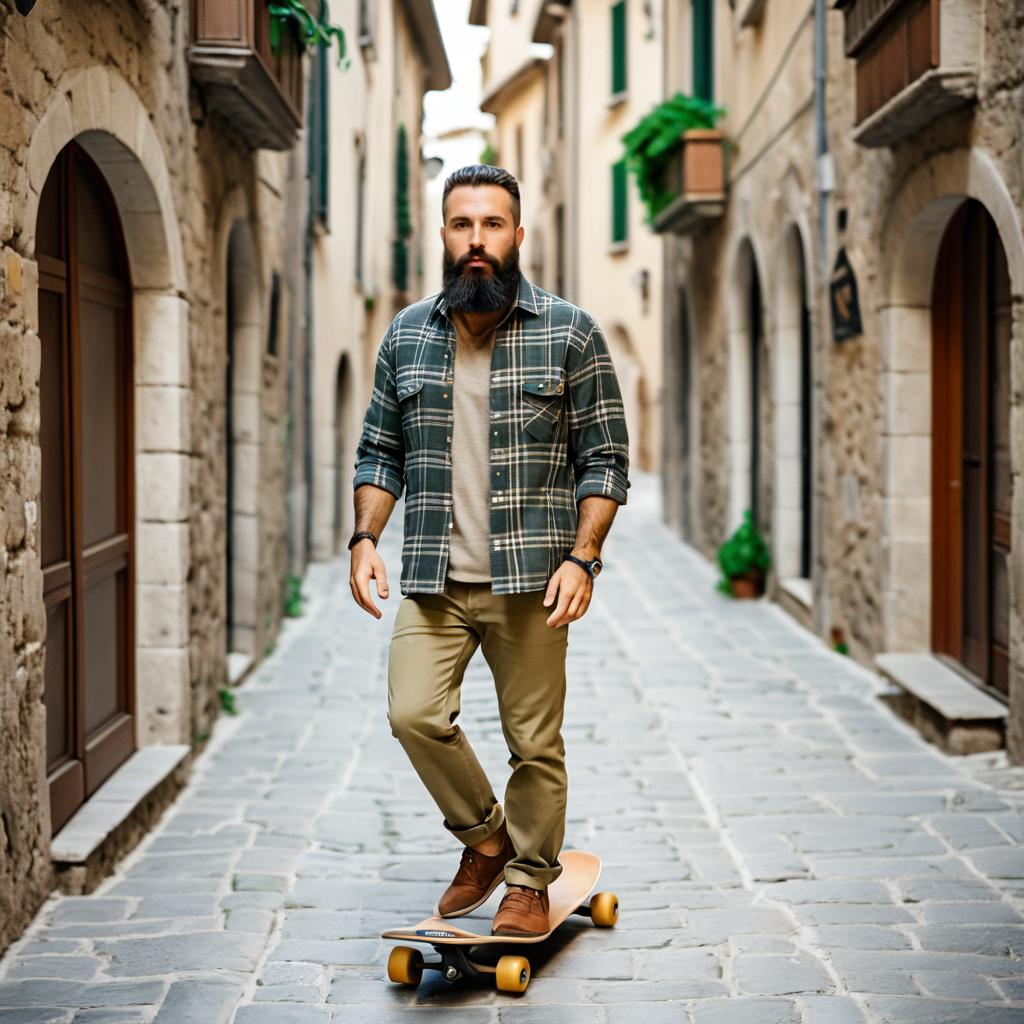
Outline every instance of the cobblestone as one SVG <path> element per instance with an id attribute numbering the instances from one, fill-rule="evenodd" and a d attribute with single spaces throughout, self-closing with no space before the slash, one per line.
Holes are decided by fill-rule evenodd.
<path id="1" fill-rule="evenodd" d="M 353 606 L 338 563 L 311 567 L 305 615 L 288 622 L 275 650 L 236 694 L 240 715 L 221 720 L 175 807 L 94 895 L 54 896 L 0 964 L 1 1024 L 322 1024 L 337 1021 L 466 1024 L 1008 1024 L 1024 1019 L 1024 773 L 1006 768 L 994 754 L 955 760 L 928 746 L 880 703 L 876 678 L 828 650 L 771 604 L 729 602 L 714 591 L 711 569 L 658 524 L 651 478 L 638 478 L 605 551 L 608 566 L 587 617 L 571 627 L 565 736 L 570 775 L 566 846 L 597 850 L 606 864 L 601 887 L 619 893 L 623 919 L 613 932 L 576 919 L 530 954 L 535 976 L 523 997 L 504 997 L 483 981 L 450 985 L 431 971 L 415 993 L 386 982 L 384 928 L 427 915 L 458 862 L 458 850 L 387 727 L 386 651 L 397 592 L 375 623 Z M 488 671 L 479 654 L 466 671 L 462 723 L 497 786 L 509 770 Z M 398 572 L 399 536 L 389 532 L 380 546 L 393 576 Z"/>

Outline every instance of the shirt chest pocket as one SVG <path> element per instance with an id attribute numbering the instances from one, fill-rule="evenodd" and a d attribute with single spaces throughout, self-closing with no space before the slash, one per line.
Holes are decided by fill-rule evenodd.
<path id="1" fill-rule="evenodd" d="M 519 390 L 521 404 L 523 431 L 535 440 L 552 441 L 562 422 L 565 407 L 566 383 L 564 370 L 554 371 L 529 375 L 522 383 Z"/>
<path id="2" fill-rule="evenodd" d="M 403 435 L 407 452 L 421 448 L 424 442 L 424 422 L 426 418 L 424 380 L 422 376 L 412 374 L 400 376 L 396 382 L 396 395 L 401 415 Z"/>

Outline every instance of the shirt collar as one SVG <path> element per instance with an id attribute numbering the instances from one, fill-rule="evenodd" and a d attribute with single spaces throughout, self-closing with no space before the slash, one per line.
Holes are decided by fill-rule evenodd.
<path id="1" fill-rule="evenodd" d="M 515 306 L 532 315 L 538 315 L 539 310 L 535 288 L 520 270 L 519 285 Z M 430 315 L 441 314 L 450 320 L 451 314 L 444 292 L 442 291 L 437 294 Z"/>

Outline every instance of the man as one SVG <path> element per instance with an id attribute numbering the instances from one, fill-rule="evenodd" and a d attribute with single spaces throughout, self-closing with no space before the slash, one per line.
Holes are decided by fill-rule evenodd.
<path id="1" fill-rule="evenodd" d="M 492 925 L 492 934 L 535 935 L 549 931 L 547 886 L 560 874 L 567 785 L 562 736 L 568 624 L 584 616 L 591 600 L 601 547 L 628 487 L 628 440 L 619 387 L 602 333 L 587 313 L 532 285 L 519 271 L 518 257 L 523 238 L 518 183 L 506 170 L 474 164 L 448 177 L 442 199 L 443 292 L 405 308 L 394 318 L 380 345 L 372 396 L 357 450 L 350 587 L 357 604 L 376 617 L 382 616 L 369 591 L 372 579 L 382 600 L 390 596 L 386 570 L 375 546 L 404 487 L 406 492 L 402 592 L 389 652 L 389 724 L 443 815 L 445 827 L 465 845 L 459 869 L 436 909 L 445 918 L 466 914 L 483 904 L 503 878 L 508 886 Z M 492 672 L 512 770 L 502 809 L 464 734 L 456 724 L 464 670 L 479 645 Z"/>

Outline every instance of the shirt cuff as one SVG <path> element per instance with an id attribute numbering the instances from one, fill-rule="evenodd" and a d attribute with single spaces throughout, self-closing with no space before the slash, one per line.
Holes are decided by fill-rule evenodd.
<path id="1" fill-rule="evenodd" d="M 391 492 L 397 499 L 401 498 L 405 480 L 391 467 L 382 463 L 368 463 L 359 467 L 354 475 L 353 490 L 364 484 L 369 484 Z"/>
<path id="2" fill-rule="evenodd" d="M 590 469 L 579 479 L 576 486 L 575 495 L 577 503 L 584 497 L 596 495 L 601 496 L 614 500 L 621 505 L 627 504 L 627 489 L 631 486 L 631 482 L 618 470 L 609 468 Z"/>

